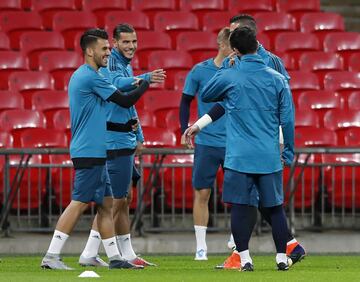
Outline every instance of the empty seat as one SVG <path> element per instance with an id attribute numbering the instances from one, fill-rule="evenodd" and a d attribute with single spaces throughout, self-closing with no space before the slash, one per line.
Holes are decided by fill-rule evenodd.
<path id="1" fill-rule="evenodd" d="M 271 43 L 269 38 L 266 34 L 262 33 L 259 33 L 256 35 L 257 39 L 263 47 L 267 50 L 272 50 Z"/>
<path id="2" fill-rule="evenodd" d="M 245 1 L 229 0 L 228 6 L 228 10 L 232 12 L 233 14 L 238 12 L 245 13 L 254 13 L 264 11 L 272 11 L 274 10 L 272 0 L 261 0 Z"/>
<path id="3" fill-rule="evenodd" d="M 358 128 L 351 128 L 347 130 L 344 132 L 344 136 L 345 146 L 355 147 L 359 147 L 360 145 L 360 128 L 356 127 Z"/>
<path id="4" fill-rule="evenodd" d="M 290 13 L 294 16 L 296 17 L 298 23 L 299 23 L 302 16 L 307 13 L 312 12 L 319 12 L 320 10 L 320 0 L 311 0 L 293 1 L 289 0 L 281 1 L 283 0 L 279 0 L 277 1 L 276 2 L 276 10 L 279 12 L 283 12 Z"/>
<path id="5" fill-rule="evenodd" d="M 360 91 L 355 91 L 350 93 L 349 92 L 348 101 L 348 108 L 352 110 L 360 110 Z"/>
<path id="6" fill-rule="evenodd" d="M 68 11 L 75 10 L 77 9 L 76 5 L 75 0 L 50 1 L 42 0 L 33 0 L 30 4 L 30 9 L 36 13 L 38 13 L 42 16 L 43 22 L 44 27 L 47 29 L 51 29 L 52 27 L 52 20 L 55 13 L 62 11 Z"/>
<path id="7" fill-rule="evenodd" d="M 299 69 L 298 68 L 295 58 L 291 54 L 287 53 L 278 53 L 277 55 L 282 59 L 284 66 L 287 71 L 291 71 Z"/>
<path id="8" fill-rule="evenodd" d="M 225 6 L 224 4 L 224 0 L 191 0 L 193 1 L 185 0 L 180 0 L 180 10 L 182 11 L 186 11 L 190 12 L 195 13 L 201 21 L 205 13 L 215 11 L 219 11 L 224 10 Z"/>
<path id="9" fill-rule="evenodd" d="M 354 72 L 360 72 L 360 51 L 358 52 L 353 54 L 349 57 L 348 66 L 348 70 Z"/>
<path id="10" fill-rule="evenodd" d="M 54 112 L 53 119 L 53 124 L 55 129 L 64 130 L 70 130 L 71 126 L 70 118 L 70 114 L 69 109 L 63 109 L 61 110 L 57 110 L 55 114 Z"/>
<path id="11" fill-rule="evenodd" d="M 325 128 L 307 127 L 303 127 L 301 128 L 297 128 L 295 132 L 295 146 L 298 147 L 327 147 L 336 146 L 337 144 L 337 137 L 336 133 L 332 130 L 330 130 Z"/>
<path id="12" fill-rule="evenodd" d="M 275 36 L 281 32 L 290 31 L 296 31 L 296 21 L 294 17 L 289 14 L 276 12 L 265 12 L 263 13 L 257 13 L 254 17 L 256 21 L 257 27 L 258 32 L 262 32 L 267 34 L 271 39 L 273 45 Z"/>
<path id="13" fill-rule="evenodd" d="M 24 102 L 23 97 L 19 93 L 12 91 L 0 91 L 0 111 L 11 109 L 23 109 L 24 107 Z"/>
<path id="14" fill-rule="evenodd" d="M 8 89 L 8 78 L 11 73 L 11 72 L 16 71 L 24 70 L 28 70 L 28 61 L 27 59 L 22 53 L 13 51 L 0 51 L 0 89 Z"/>
<path id="15" fill-rule="evenodd" d="M 217 32 L 227 25 L 229 25 L 229 22 L 230 18 L 234 15 L 230 12 L 226 11 L 221 11 L 219 12 L 213 12 L 204 14 L 202 24 L 202 30 L 204 31 L 213 32 Z"/>
<path id="16" fill-rule="evenodd" d="M 319 127 L 320 125 L 319 118 L 317 114 L 313 110 L 306 108 L 299 108 L 299 109 L 295 111 L 295 126 L 296 128 L 303 127 Z"/>
<path id="17" fill-rule="evenodd" d="M 149 30 L 150 28 L 150 23 L 149 19 L 147 15 L 141 12 L 137 11 L 114 11 L 112 12 L 107 12 L 105 16 L 103 21 L 103 25 L 99 24 L 100 26 L 104 26 L 106 31 L 107 31 L 110 37 L 111 35 L 112 37 L 114 28 L 120 23 L 128 23 L 132 25 L 135 29 L 136 31 L 143 30 Z"/>
<path id="18" fill-rule="evenodd" d="M 25 104 L 25 108 L 31 108 L 31 96 L 35 91 L 42 90 L 48 90 L 54 88 L 54 80 L 50 74 L 46 72 L 29 71 L 27 72 L 14 72 L 10 74 L 9 79 L 9 88 L 10 90 L 22 92 L 24 98 Z"/>
<path id="19" fill-rule="evenodd" d="M 219 51 L 212 50 L 214 51 L 208 51 L 196 52 L 196 53 L 192 55 L 193 63 L 194 65 L 198 63 L 206 60 L 210 58 L 215 58 L 218 52 Z M 176 83 L 180 82 L 175 80 L 177 79 L 176 77 L 178 74 L 178 72 L 175 77 L 174 84 L 174 88 L 175 90 L 179 89 L 176 87 L 180 85 Z M 181 74 L 178 75 L 182 76 L 181 75 Z"/>
<path id="20" fill-rule="evenodd" d="M 184 71 L 180 71 L 175 74 L 174 79 L 174 90 L 177 91 L 183 91 L 183 87 L 188 73 L 190 72 L 186 70 Z M 204 58 L 204 60 L 207 59 L 212 58 L 210 57 L 206 57 L 208 58 Z"/>
<path id="21" fill-rule="evenodd" d="M 153 127 L 144 127 L 146 126 L 142 127 L 142 128 L 145 139 L 144 145 L 147 147 L 174 147 L 176 144 L 176 137 L 174 133 L 167 130 L 168 129 Z"/>
<path id="22" fill-rule="evenodd" d="M 0 132 L 0 147 L 3 148 L 9 148 L 13 146 L 13 138 L 11 134 L 7 132 Z"/>
<path id="23" fill-rule="evenodd" d="M 0 32 L 0 50 L 6 50 L 10 49 L 10 41 L 6 33 L 4 32 Z"/>
<path id="24" fill-rule="evenodd" d="M 332 31 L 344 31 L 345 27 L 343 18 L 340 14 L 325 12 L 327 13 L 319 12 L 314 13 L 309 13 L 305 14 L 301 17 L 300 24 L 300 29 L 302 32 L 309 33 L 315 32 L 318 37 L 319 37 L 320 41 L 323 41 L 324 36 L 328 33 Z"/>
<path id="25" fill-rule="evenodd" d="M 167 109 L 178 108 L 180 104 L 181 97 L 181 93 L 176 91 L 166 90 L 156 90 L 149 92 L 143 96 L 144 106 L 144 110 L 146 110 L 154 112 L 161 109 Z"/>
<path id="26" fill-rule="evenodd" d="M 331 130 L 336 131 L 339 140 L 339 144 L 342 145 L 344 144 L 344 139 L 345 131 L 350 128 L 360 127 L 360 112 L 357 110 L 352 110 L 344 111 L 336 109 L 332 110 L 329 110 L 324 116 L 324 125 L 327 129 Z"/>
<path id="27" fill-rule="evenodd" d="M 42 21 L 40 15 L 36 13 L 27 12 L 19 11 L 15 11 L 11 12 L 0 12 L 0 31 L 3 31 L 7 33 L 10 39 L 10 43 L 12 48 L 18 49 L 19 47 L 18 41 L 21 34 L 26 31 L 35 30 L 42 30 Z"/>
<path id="28" fill-rule="evenodd" d="M 21 147 L 28 148 L 63 148 L 67 147 L 67 140 L 66 135 L 62 132 L 54 129 L 36 128 L 29 128 L 31 129 L 26 129 L 21 133 L 20 138 Z"/>
<path id="29" fill-rule="evenodd" d="M 75 36 L 78 32 L 82 32 L 87 29 L 96 27 L 97 25 L 96 19 L 93 13 L 89 12 L 71 11 L 62 11 L 64 12 L 59 12 L 54 15 L 53 20 L 53 30 L 61 32 L 64 35 L 66 48 L 71 49 L 74 47 L 73 44 Z"/>
<path id="30" fill-rule="evenodd" d="M 179 11 L 177 12 L 160 12 L 155 14 L 154 21 L 154 27 L 155 31 L 166 31 L 172 38 L 173 43 L 175 46 L 176 35 L 181 31 L 189 31 L 193 30 L 194 31 L 199 29 L 199 22 L 197 17 L 193 14 L 188 12 L 183 12 Z"/>
<path id="31" fill-rule="evenodd" d="M 306 51 L 315 51 L 320 50 L 320 44 L 318 38 L 313 34 L 308 34 L 300 32 L 285 32 L 278 34 L 275 38 L 275 43 L 274 47 L 276 52 L 291 52 L 295 55 L 300 55 L 301 52 Z"/>
<path id="32" fill-rule="evenodd" d="M 150 1 L 142 0 L 138 0 L 136 1 L 131 1 L 131 10 L 135 10 L 146 11 L 146 12 L 151 11 L 173 10 L 177 9 L 176 8 L 176 1 L 174 0 L 156 0 Z"/>
<path id="33" fill-rule="evenodd" d="M 21 10 L 22 8 L 21 4 L 21 0 L 4 0 L 0 2 L 0 11 L 4 11 Z"/>
<path id="34" fill-rule="evenodd" d="M 289 74 L 291 78 L 290 83 L 291 90 L 293 95 L 293 99 L 295 103 L 298 99 L 299 94 L 304 91 L 311 90 L 318 90 L 320 89 L 320 85 L 319 81 L 317 77 L 314 73 L 309 72 L 295 71 L 290 71 Z"/>
<path id="35" fill-rule="evenodd" d="M 103 1 L 93 0 L 83 0 L 82 7 L 84 11 L 88 11 L 93 13 L 95 14 L 97 18 L 97 22 L 99 27 L 104 27 L 104 19 L 105 15 L 109 12 L 120 10 L 127 10 L 127 0 L 107 0 Z M 120 17 L 122 23 L 123 22 L 128 22 Z"/>
<path id="36" fill-rule="evenodd" d="M 179 108 L 173 108 L 171 109 L 163 110 L 159 110 L 155 112 L 156 119 L 156 123 L 157 127 L 166 128 L 172 132 L 176 132 L 180 130 L 179 112 Z M 189 125 L 193 124 L 197 119 L 198 118 L 196 110 L 191 110 L 190 113 L 189 121 Z M 179 139 L 182 136 L 177 136 L 178 141 Z"/>
<path id="37" fill-rule="evenodd" d="M 148 110 L 138 109 L 137 108 L 137 112 L 138 116 L 141 126 L 151 127 L 155 127 L 155 118 L 153 112 Z"/>
<path id="38" fill-rule="evenodd" d="M 164 50 L 166 51 L 155 51 L 151 52 L 149 56 L 148 69 L 152 70 L 162 68 L 167 71 L 167 78 L 165 82 L 165 86 L 169 89 L 173 89 L 174 83 L 174 77 L 175 73 L 179 70 L 183 70 L 190 69 L 193 65 L 191 55 L 184 51 Z"/>
<path id="39" fill-rule="evenodd" d="M 138 45 L 137 54 L 139 58 L 139 62 L 140 68 L 144 69 L 148 69 L 148 57 L 150 53 L 155 50 L 162 50 L 171 49 L 171 40 L 168 34 L 163 32 L 147 31 L 137 31 Z M 156 38 L 156 40 L 153 39 Z"/>
<path id="40" fill-rule="evenodd" d="M 330 90 L 340 91 L 345 90 L 349 90 L 360 89 L 360 73 L 358 72 L 337 71 L 339 72 L 331 72 L 325 75 L 324 80 L 324 88 Z"/>

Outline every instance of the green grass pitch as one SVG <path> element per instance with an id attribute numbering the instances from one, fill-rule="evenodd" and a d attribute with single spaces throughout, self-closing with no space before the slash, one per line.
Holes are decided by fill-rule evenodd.
<path id="1" fill-rule="evenodd" d="M 158 264 L 158 267 L 149 267 L 143 270 L 112 270 L 96 268 L 84 268 L 77 265 L 77 261 L 78 257 L 70 256 L 64 257 L 64 261 L 70 266 L 74 267 L 75 271 L 63 271 L 43 270 L 39 268 L 41 256 L 2 256 L 2 261 L 0 264 L 0 281 L 20 281 L 24 282 L 35 281 L 87 281 L 91 280 L 100 281 L 134 281 L 138 282 L 147 281 L 165 282 L 176 281 L 205 281 L 209 282 L 222 281 L 265 281 L 339 281 L 360 281 L 360 256 L 313 255 L 308 257 L 301 262 L 295 265 L 288 272 L 280 272 L 275 270 L 274 256 L 265 255 L 253 255 L 255 270 L 253 273 L 247 272 L 215 270 L 214 266 L 225 259 L 227 255 L 210 255 L 208 261 L 194 261 L 192 256 L 175 256 L 171 255 L 167 256 L 151 256 L 143 256 L 151 261 Z M 78 278 L 77 275 L 86 270 L 93 270 L 101 276 L 100 278 Z"/>

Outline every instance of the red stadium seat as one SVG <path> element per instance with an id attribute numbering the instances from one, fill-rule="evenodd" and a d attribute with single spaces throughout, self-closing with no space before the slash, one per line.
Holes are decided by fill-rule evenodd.
<path id="1" fill-rule="evenodd" d="M 0 51 L 0 89 L 8 89 L 8 78 L 9 76 L 13 71 L 28 70 L 28 61 L 27 59 L 22 53 L 13 51 Z"/>
<path id="2" fill-rule="evenodd" d="M 265 34 L 263 33 L 259 33 L 256 35 L 257 39 L 260 43 L 266 50 L 270 50 L 272 49 L 271 47 L 271 43 L 269 37 Z"/>
<path id="3" fill-rule="evenodd" d="M 70 130 L 71 126 L 70 119 L 70 113 L 68 109 L 63 109 L 61 110 L 57 110 L 53 117 L 53 124 L 55 129 L 64 130 Z"/>
<path id="4" fill-rule="evenodd" d="M 323 44 L 325 52 L 338 52 L 344 57 L 345 61 L 345 66 L 348 67 L 348 60 L 351 55 L 356 52 L 360 52 L 360 34 L 356 32 L 333 32 L 335 33 L 330 33 L 325 36 Z"/>
<path id="5" fill-rule="evenodd" d="M 297 18 L 297 22 L 300 22 L 301 17 L 306 13 L 313 12 L 319 12 L 320 10 L 320 0 L 304 0 L 300 1 L 286 0 L 277 0 L 276 3 L 276 9 L 279 13 L 280 12 L 290 13 Z"/>
<path id="6" fill-rule="evenodd" d="M 275 39 L 275 43 L 274 47 L 276 52 L 290 52 L 298 58 L 303 51 L 315 51 L 320 50 L 320 44 L 318 38 L 313 34 L 308 34 L 300 32 L 285 32 L 277 35 Z"/>
<path id="7" fill-rule="evenodd" d="M 351 128 L 347 130 L 344 132 L 344 136 L 345 146 L 355 147 L 359 147 L 360 145 L 360 128 L 356 127 L 358 128 Z"/>
<path id="8" fill-rule="evenodd" d="M 0 3 L 0 11 L 13 11 L 20 10 L 22 9 L 21 0 L 2 0 Z"/>
<path id="9" fill-rule="evenodd" d="M 104 18 L 106 13 L 118 10 L 127 10 L 127 0 L 104 0 L 100 1 L 96 0 L 83 0 L 82 7 L 84 11 L 86 11 L 91 12 L 95 14 L 97 18 L 97 22 L 99 27 L 104 27 Z M 123 22 L 128 22 L 120 17 L 122 23 Z"/>
<path id="10" fill-rule="evenodd" d="M 132 25 L 136 31 L 137 32 L 140 30 L 149 30 L 150 28 L 150 23 L 149 19 L 146 14 L 138 11 L 115 11 L 111 12 L 107 12 L 105 16 L 102 24 L 99 23 L 99 26 L 104 26 L 109 35 L 109 37 L 112 37 L 115 26 L 119 24 L 120 23 L 128 23 Z"/>
<path id="11" fill-rule="evenodd" d="M 328 204 L 336 208 L 349 209 L 355 210 L 360 208 L 360 194 L 356 190 L 359 185 L 359 180 L 360 169 L 358 165 L 360 161 L 360 154 L 328 154 L 323 156 L 323 162 L 332 165 L 327 168 L 325 172 L 325 187 L 327 188 L 328 200 Z"/>
<path id="12" fill-rule="evenodd" d="M 172 108 L 174 109 L 163 110 L 159 110 L 155 112 L 156 119 L 156 123 L 157 127 L 163 128 L 167 128 L 169 130 L 173 132 L 177 132 L 180 128 L 179 113 L 179 109 L 177 108 Z M 198 116 L 197 115 L 197 111 L 191 110 L 190 113 L 189 125 L 193 124 L 197 120 Z M 176 139 L 180 140 L 179 137 L 181 137 L 182 136 L 176 136 L 179 138 Z"/>
<path id="13" fill-rule="evenodd" d="M 330 110 L 325 114 L 324 119 L 324 126 L 330 130 L 336 131 L 339 140 L 339 144 L 342 145 L 344 144 L 344 139 L 345 131 L 350 128 L 360 127 L 360 112 L 357 110 L 350 110 L 346 111 L 338 110 Z"/>
<path id="14" fill-rule="evenodd" d="M 321 42 L 323 41 L 325 35 L 330 32 L 337 31 L 344 31 L 345 27 L 344 21 L 342 16 L 338 14 L 326 12 L 327 13 L 319 12 L 311 13 L 305 14 L 301 17 L 300 24 L 300 31 L 307 33 L 315 33 L 318 37 Z"/>
<path id="15" fill-rule="evenodd" d="M 41 71 L 46 71 L 50 73 L 54 77 L 55 81 L 55 88 L 61 90 L 65 88 L 64 81 L 64 77 L 68 72 L 72 73 L 83 63 L 83 59 L 79 53 L 71 51 L 47 51 L 41 53 L 39 57 L 39 64 L 38 69 Z"/>
<path id="16" fill-rule="evenodd" d="M 351 92 L 348 97 L 348 108 L 352 110 L 360 110 L 360 91 L 353 91 L 355 92 Z"/>
<path id="17" fill-rule="evenodd" d="M 154 112 L 161 109 L 165 109 L 178 108 L 180 104 L 181 97 L 181 93 L 176 91 L 166 90 L 159 90 L 155 91 L 156 90 L 149 92 L 144 95 L 142 99 L 143 99 L 144 103 L 144 110 L 146 110 Z"/>
<path id="18" fill-rule="evenodd" d="M 13 137 L 10 133 L 6 132 L 0 132 L 0 147 L 3 148 L 9 148 L 13 147 Z"/>
<path id="19" fill-rule="evenodd" d="M 296 22 L 294 17 L 289 14 L 284 13 L 272 12 L 264 12 L 262 13 L 257 13 L 254 17 L 256 21 L 257 27 L 258 32 L 262 32 L 267 34 L 270 38 L 273 45 L 274 43 L 274 39 L 276 35 L 282 32 L 288 31 L 296 31 Z"/>
<path id="20" fill-rule="evenodd" d="M 70 49 L 74 47 L 73 44 L 75 37 L 78 32 L 82 32 L 87 29 L 96 27 L 97 25 L 96 19 L 93 13 L 89 12 L 71 11 L 65 11 L 63 12 L 59 12 L 54 15 L 53 20 L 53 30 L 61 32 L 64 35 L 66 48 Z"/>
<path id="21" fill-rule="evenodd" d="M 54 128 L 53 119 L 54 114 L 60 109 L 66 109 L 69 107 L 68 94 L 64 91 L 42 91 L 36 92 L 32 95 L 32 109 L 41 111 L 45 114 L 47 122 L 47 128 Z"/>
<path id="22" fill-rule="evenodd" d="M 340 94 L 331 91 L 321 90 L 318 91 L 308 91 L 301 93 L 298 99 L 298 104 L 299 108 L 304 109 L 310 109 L 317 112 L 319 118 L 321 122 L 321 126 L 323 125 L 322 121 L 325 114 L 328 110 L 333 109 L 344 109 L 344 101 Z"/>
<path id="23" fill-rule="evenodd" d="M 185 83 L 186 77 L 189 72 L 189 71 L 185 70 L 187 71 L 180 71 L 175 74 L 174 81 L 174 90 L 177 91 L 182 91 Z M 206 59 L 208 59 L 207 57 Z"/>
<path id="24" fill-rule="evenodd" d="M 348 70 L 354 72 L 360 72 L 360 50 L 359 52 L 352 54 L 349 58 L 348 66 Z"/>
<path id="25" fill-rule="evenodd" d="M 154 14 L 160 11 L 169 11 L 176 10 L 177 2 L 176 0 L 154 0 L 150 1 L 144 0 L 134 0 L 136 1 L 131 1 L 131 10 L 144 12 L 150 17 L 150 21 L 153 22 L 153 20 Z"/>
<path id="26" fill-rule="evenodd" d="M 167 71 L 167 78 L 165 82 L 165 86 L 169 89 L 173 89 L 174 83 L 174 78 L 176 71 L 190 69 L 193 65 L 192 58 L 187 52 L 183 51 L 165 50 L 166 51 L 155 51 L 151 52 L 149 56 L 148 69 L 152 70 L 162 68 Z"/>
<path id="27" fill-rule="evenodd" d="M 0 91 L 0 111 L 11 109 L 23 109 L 24 107 L 24 100 L 22 96 L 19 93 L 11 91 Z"/>
<path id="28" fill-rule="evenodd" d="M 224 4 L 224 0 L 190 0 L 192 1 L 186 0 L 180 0 L 180 10 L 183 11 L 191 12 L 196 14 L 198 18 L 202 21 L 204 14 L 208 12 L 225 10 L 224 9 L 225 5 Z"/>
<path id="29" fill-rule="evenodd" d="M 26 129 L 21 133 L 20 137 L 20 141 L 21 147 L 28 148 L 63 148 L 67 147 L 67 139 L 63 132 L 52 129 L 38 128 L 29 128 L 31 129 Z"/>
<path id="30" fill-rule="evenodd" d="M 204 51 L 202 52 L 197 53 L 193 55 L 192 56 L 194 65 L 198 63 L 206 60 L 210 58 L 215 58 L 218 52 L 219 51 Z M 177 90 L 179 85 L 183 85 L 182 83 L 180 84 L 177 83 L 180 81 L 177 81 L 178 72 L 175 76 L 174 85 L 174 89 Z M 181 74 L 178 75 L 181 76 Z"/>
<path id="31" fill-rule="evenodd" d="M 64 47 L 64 40 L 61 34 L 57 32 L 35 31 L 33 32 L 27 32 L 21 35 L 20 40 L 20 48 L 23 53 L 28 55 L 29 60 L 31 69 L 36 69 L 39 63 L 39 54 L 44 51 L 55 50 L 62 50 Z"/>
<path id="32" fill-rule="evenodd" d="M 163 32 L 145 31 L 139 31 L 141 32 L 137 32 L 138 42 L 137 56 L 139 57 L 139 62 L 140 68 L 145 69 L 149 68 L 148 67 L 148 57 L 150 53 L 151 52 L 155 50 L 162 50 L 171 49 L 171 41 L 170 36 Z M 156 38 L 156 40 L 153 39 Z"/>
<path id="33" fill-rule="evenodd" d="M 356 72 L 338 71 L 340 72 L 331 72 L 325 75 L 324 80 L 324 88 L 330 90 L 337 91 L 341 93 L 346 100 L 351 91 L 360 89 L 360 73 Z"/>
<path id="34" fill-rule="evenodd" d="M 289 74 L 291 78 L 290 82 L 291 92 L 292 90 L 293 98 L 294 102 L 298 101 L 298 97 L 301 92 L 309 90 L 318 90 L 320 89 L 320 85 L 319 81 L 317 77 L 314 73 L 309 72 L 295 71 L 290 71 Z"/>
<path id="35" fill-rule="evenodd" d="M 6 110 L 0 113 L 0 129 L 4 131 L 12 132 L 14 139 L 14 146 L 20 146 L 20 141 L 19 137 L 22 131 L 27 128 L 45 128 L 46 124 L 45 116 L 41 112 L 29 110 L 15 109 L 11 110 Z"/>
<path id="36" fill-rule="evenodd" d="M 336 133 L 332 130 L 331 130 L 324 128 L 308 127 L 304 127 L 302 128 L 297 128 L 295 132 L 295 146 L 298 147 L 327 147 L 336 146 L 338 142 Z"/>
<path id="37" fill-rule="evenodd" d="M 6 33 L 4 32 L 0 32 L 0 50 L 6 50 L 10 49 L 10 41 Z"/>
<path id="38" fill-rule="evenodd" d="M 229 22 L 230 18 L 234 15 L 230 12 L 226 11 L 222 11 L 218 12 L 215 12 L 207 13 L 203 16 L 202 29 L 203 31 L 212 32 L 217 32 L 223 28 L 224 27 L 229 25 Z"/>
<path id="39" fill-rule="evenodd" d="M 261 0 L 245 1 L 229 0 L 228 9 L 230 11 L 234 14 L 238 12 L 244 13 L 248 13 L 252 14 L 257 12 L 268 11 L 273 11 L 274 9 L 273 5 L 272 0 Z"/>
<path id="40" fill-rule="evenodd" d="M 296 129 L 300 127 L 319 127 L 320 125 L 319 118 L 317 114 L 313 110 L 300 108 L 300 109 L 295 111 L 295 125 Z"/>
<path id="41" fill-rule="evenodd" d="M 51 29 L 52 27 L 52 20 L 55 13 L 62 11 L 67 11 L 76 10 L 77 8 L 75 4 L 75 0 L 50 1 L 42 0 L 34 0 L 32 1 L 31 1 L 29 9 L 36 13 L 38 13 L 42 16 L 43 22 L 44 27 L 47 29 Z"/>
<path id="42" fill-rule="evenodd" d="M 183 32 L 178 34 L 177 39 L 177 45 L 176 49 L 178 50 L 185 51 L 189 52 L 193 57 L 197 58 L 198 54 L 200 54 L 205 51 L 217 51 L 218 49 L 217 41 L 217 37 L 214 33 L 204 32 L 199 31 L 197 32 Z"/>
<path id="43" fill-rule="evenodd" d="M 320 52 L 307 52 L 301 55 L 299 61 L 299 69 L 302 71 L 310 71 L 315 72 L 318 76 L 320 82 L 323 82 L 325 74 L 331 71 L 340 71 L 344 69 L 344 64 L 343 60 L 341 56 L 337 54 L 318 51 Z"/>
<path id="44" fill-rule="evenodd" d="M 149 111 L 150 110 L 137 109 L 138 116 L 141 126 L 150 127 L 155 127 L 155 118 L 153 112 Z"/>
<path id="45" fill-rule="evenodd" d="M 15 91 L 19 91 L 23 95 L 25 103 L 25 108 L 31 108 L 31 96 L 34 91 L 45 90 L 50 90 L 54 88 L 54 80 L 50 74 L 46 72 L 27 71 L 29 72 L 13 72 L 9 77 L 9 89 Z"/>
<path id="46" fill-rule="evenodd" d="M 279 53 L 277 54 L 282 60 L 286 70 L 289 71 L 297 70 L 298 68 L 296 64 L 296 60 L 295 59 L 291 54 L 287 53 Z"/>
<path id="47" fill-rule="evenodd" d="M 174 133 L 169 131 L 166 129 L 154 127 L 144 127 L 146 126 L 142 127 L 142 128 L 145 139 L 144 145 L 147 147 L 174 147 L 176 144 L 176 137 Z"/>
<path id="48" fill-rule="evenodd" d="M 164 31 L 168 33 L 172 38 L 173 46 L 175 46 L 176 37 L 179 32 L 184 31 L 195 31 L 199 29 L 199 23 L 198 19 L 194 14 L 186 12 L 176 11 L 178 12 L 159 12 L 155 14 L 154 21 L 154 31 Z"/>
<path id="49" fill-rule="evenodd" d="M 19 47 L 18 41 L 21 34 L 26 31 L 37 30 L 42 30 L 42 22 L 41 17 L 37 13 L 33 13 L 20 11 L 13 11 L 11 12 L 0 12 L 0 31 L 6 32 L 10 39 L 10 43 L 12 48 L 18 49 Z"/>

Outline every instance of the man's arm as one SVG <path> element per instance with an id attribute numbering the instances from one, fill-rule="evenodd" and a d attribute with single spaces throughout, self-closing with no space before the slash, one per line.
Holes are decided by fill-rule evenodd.
<path id="1" fill-rule="evenodd" d="M 195 96 L 187 95 L 183 93 L 182 96 L 180 104 L 179 113 L 179 117 L 181 129 L 181 133 L 183 134 L 188 127 L 190 115 L 190 110 L 191 102 L 193 101 L 194 97 Z"/>
<path id="2" fill-rule="evenodd" d="M 166 77 L 166 71 L 165 71 L 162 69 L 156 69 L 156 70 L 136 76 L 138 78 L 144 79 L 148 81 L 150 83 L 163 83 Z"/>
<path id="3" fill-rule="evenodd" d="M 286 165 L 290 165 L 292 163 L 294 155 L 294 146 L 295 124 L 295 115 L 292 98 L 288 83 L 284 79 L 284 87 L 280 95 L 280 123 L 282 130 L 284 142 L 284 149 L 282 153 L 282 159 Z"/>
<path id="4" fill-rule="evenodd" d="M 220 68 L 212 78 L 204 87 L 200 93 L 200 96 L 203 102 L 216 102 L 224 100 L 225 94 L 229 89 L 231 87 L 229 82 L 226 76 L 227 72 L 227 70 L 223 68 Z"/>
<path id="5" fill-rule="evenodd" d="M 148 88 L 149 87 L 149 83 L 144 80 L 139 81 L 139 86 L 135 89 L 125 94 L 118 90 L 113 93 L 107 100 L 108 101 L 112 102 L 120 106 L 125 108 L 129 108 L 135 104 L 142 96 Z"/>

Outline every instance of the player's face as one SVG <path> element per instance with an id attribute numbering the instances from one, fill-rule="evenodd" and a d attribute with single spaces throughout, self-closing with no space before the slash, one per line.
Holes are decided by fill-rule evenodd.
<path id="1" fill-rule="evenodd" d="M 229 56 L 233 51 L 231 48 L 231 47 L 229 43 L 230 42 L 223 42 L 221 45 L 221 51 L 225 57 Z"/>
<path id="2" fill-rule="evenodd" d="M 93 47 L 93 59 L 95 63 L 99 68 L 102 67 L 106 67 L 108 62 L 108 59 L 110 55 L 110 45 L 108 41 L 109 40 L 102 39 L 98 39 L 96 43 Z"/>
<path id="3" fill-rule="evenodd" d="M 127 33 L 121 32 L 118 40 L 114 39 L 114 45 L 123 56 L 131 60 L 134 56 L 135 52 L 137 48 L 137 36 L 135 32 L 131 33 Z"/>

